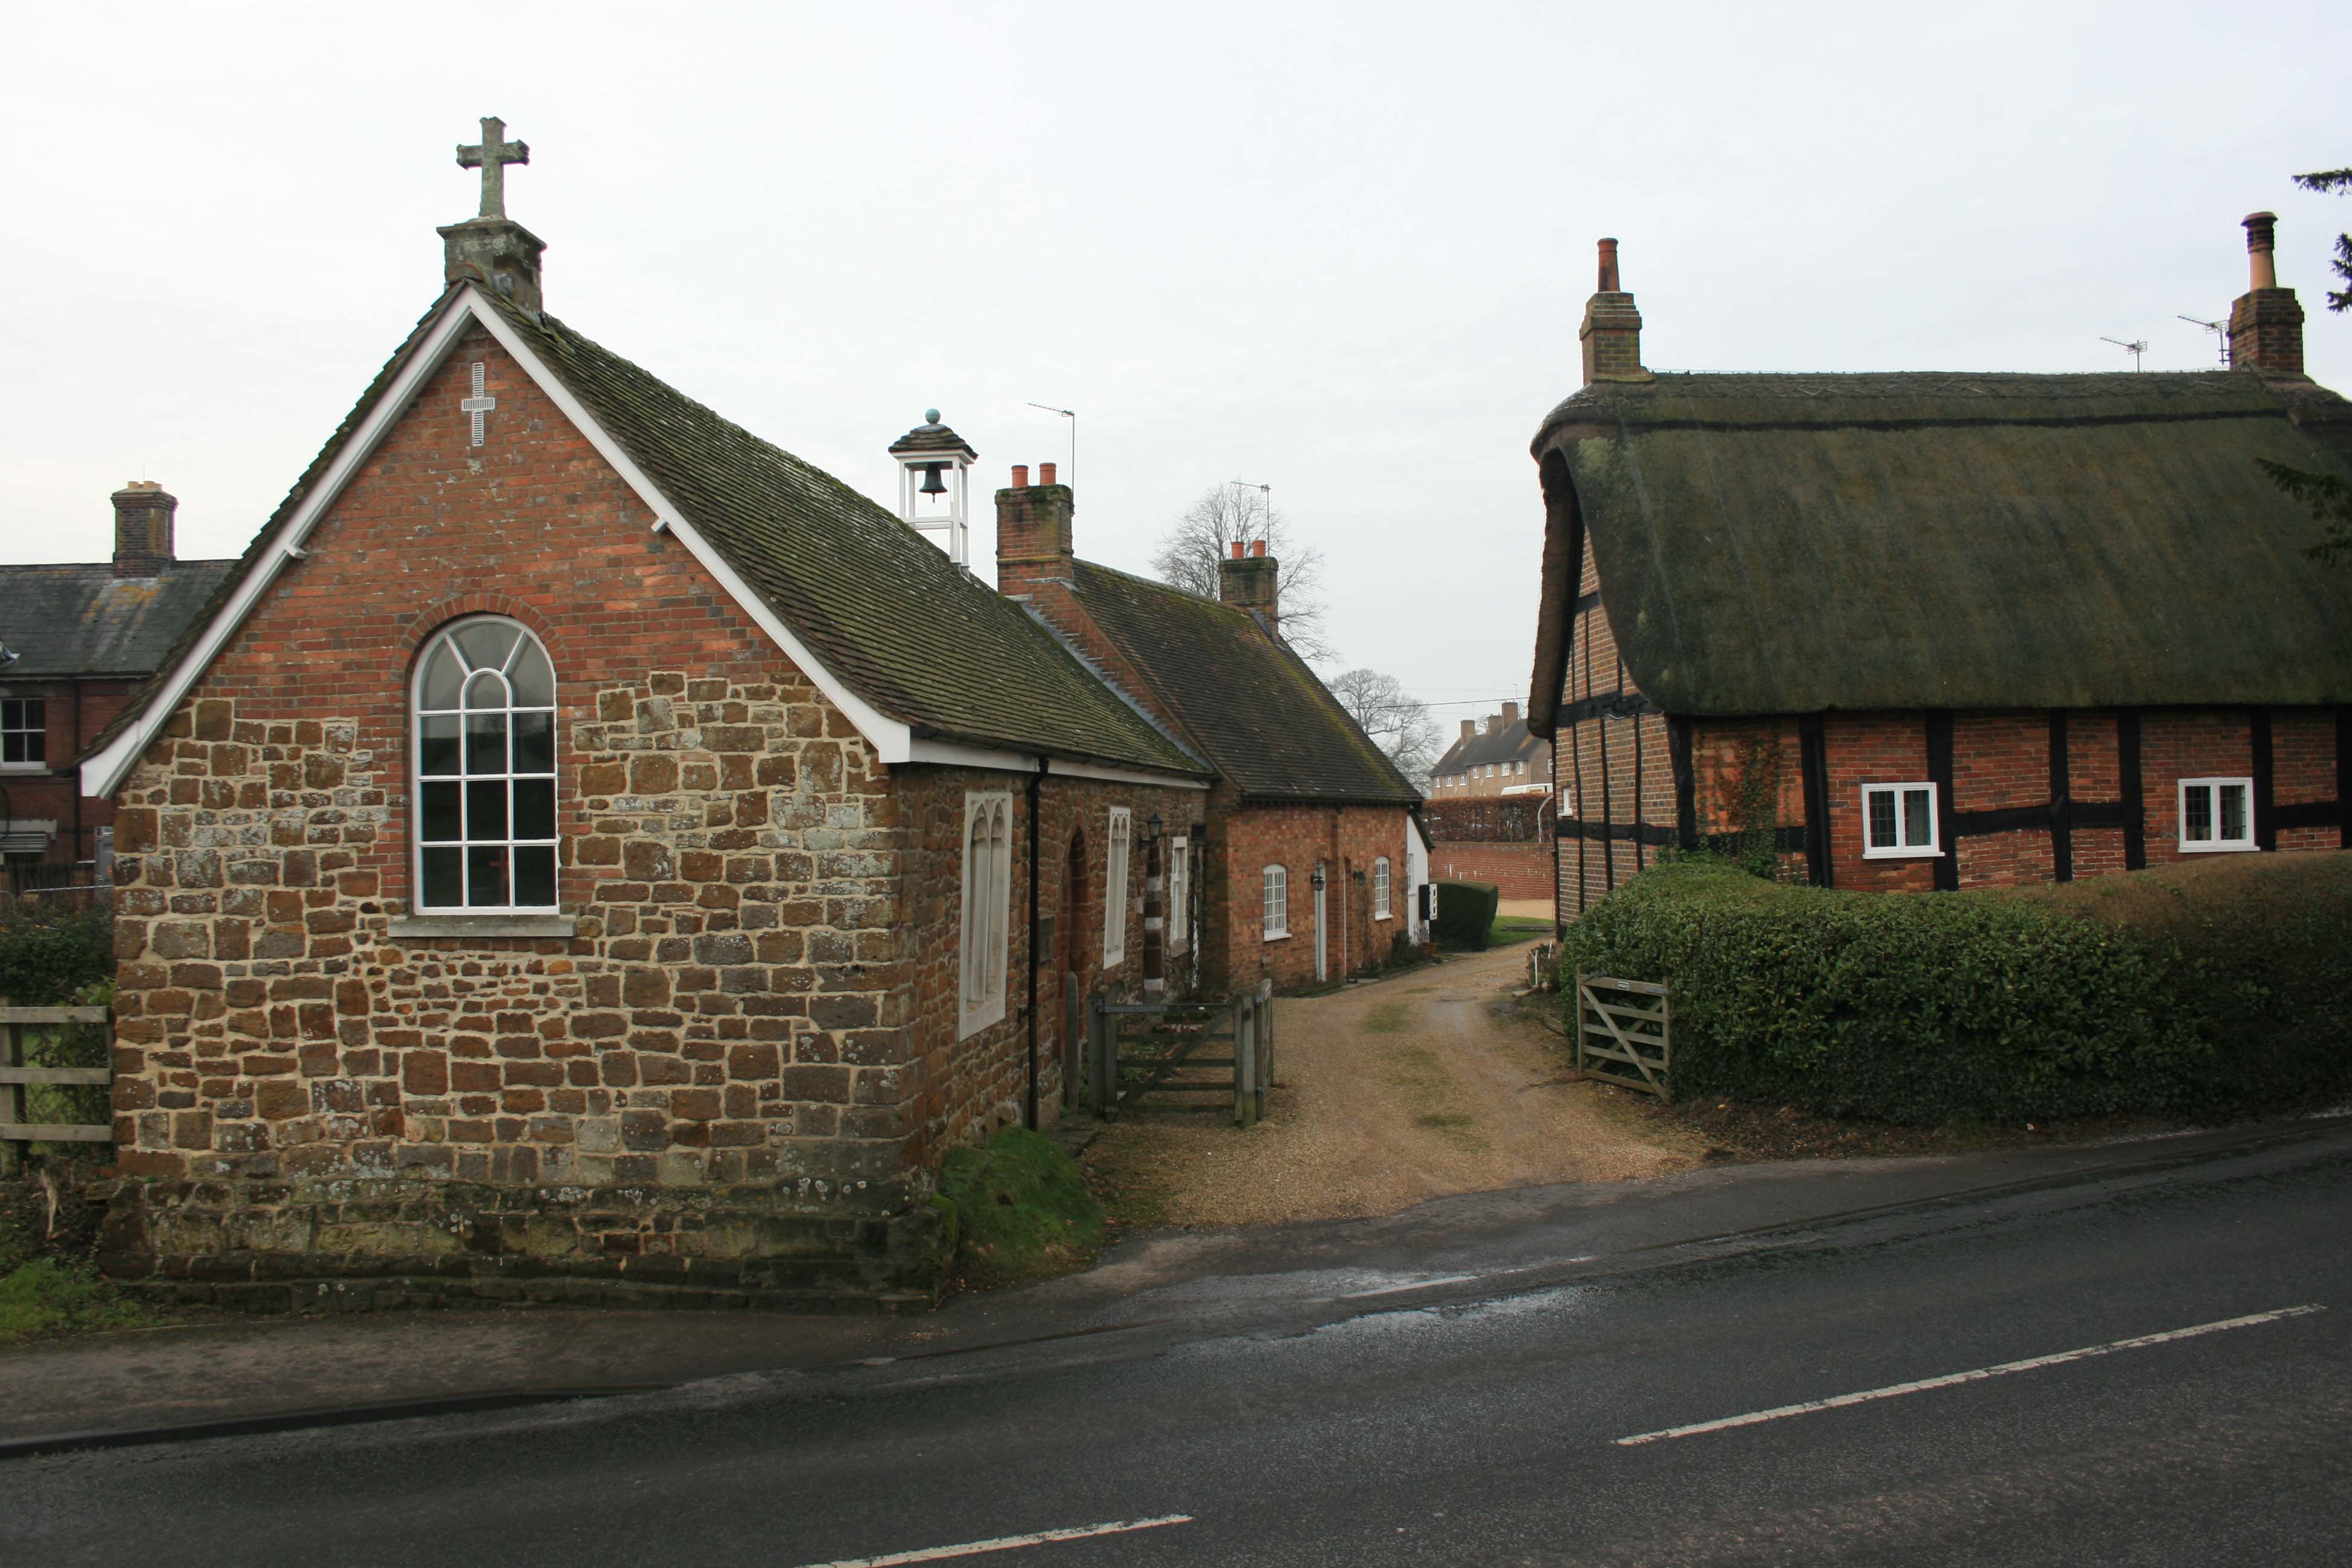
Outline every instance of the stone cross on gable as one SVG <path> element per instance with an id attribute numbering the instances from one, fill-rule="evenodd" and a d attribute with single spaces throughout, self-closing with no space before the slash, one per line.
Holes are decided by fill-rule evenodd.
<path id="1" fill-rule="evenodd" d="M 457 150 L 457 163 L 462 167 L 481 169 L 480 218 L 506 218 L 503 201 L 503 166 L 508 163 L 528 164 L 530 149 L 525 142 L 505 142 L 503 119 L 485 117 L 480 120 L 482 141 L 479 145 L 460 145 Z"/>
<path id="2" fill-rule="evenodd" d="M 472 395 L 461 401 L 459 408 L 470 417 L 470 445 L 478 447 L 485 444 L 485 415 L 496 407 L 496 399 L 486 393 L 486 367 L 484 363 L 476 362 L 470 367 Z"/>

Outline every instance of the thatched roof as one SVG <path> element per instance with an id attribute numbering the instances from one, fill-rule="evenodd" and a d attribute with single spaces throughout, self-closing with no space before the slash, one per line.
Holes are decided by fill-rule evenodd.
<path id="1" fill-rule="evenodd" d="M 2215 373 L 2134 374 L 1674 374 L 1588 386 L 1553 410 L 1533 444 L 1548 489 L 1545 593 L 1529 720 L 1549 733 L 1560 694 L 1580 533 L 1590 536 L 1605 606 L 1633 683 L 1662 709 L 1700 715 L 1835 710 L 2352 703 L 2352 574 L 2318 567 L 2305 556 L 2322 527 L 2271 483 L 2256 459 L 2352 474 L 2352 404 L 2306 381 Z"/>

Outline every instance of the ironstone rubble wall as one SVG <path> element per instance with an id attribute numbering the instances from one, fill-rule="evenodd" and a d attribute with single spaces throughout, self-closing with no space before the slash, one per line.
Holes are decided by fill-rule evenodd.
<path id="1" fill-rule="evenodd" d="M 294 720 L 198 689 L 120 795 L 117 1145 L 126 1176 L 107 1249 L 117 1271 L 184 1282 L 197 1295 L 280 1292 L 290 1279 L 319 1300 L 393 1293 L 601 1295 L 637 1283 L 672 1291 L 809 1298 L 924 1288 L 928 1181 L 908 1131 L 919 1069 L 908 1058 L 912 972 L 901 942 L 894 795 L 859 739 L 796 673 L 745 681 L 656 671 L 638 684 L 604 686 L 567 731 L 564 904 L 579 917 L 572 939 L 404 937 L 404 756 L 395 732 L 352 719 Z M 371 1276 L 396 1282 L 365 1289 L 316 1280 Z"/>

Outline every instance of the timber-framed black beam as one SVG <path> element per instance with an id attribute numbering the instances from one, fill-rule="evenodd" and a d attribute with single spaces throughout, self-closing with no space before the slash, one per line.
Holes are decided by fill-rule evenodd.
<path id="1" fill-rule="evenodd" d="M 1824 721 L 1820 714 L 1808 714 L 1799 719 L 1801 774 L 1804 817 L 1804 853 L 1808 867 L 1808 879 L 1814 886 L 1834 887 L 1831 841 L 1831 826 Z"/>
<path id="2" fill-rule="evenodd" d="M 2064 710 L 2053 710 L 2049 715 L 2048 751 L 2051 804 L 2049 827 L 2052 843 L 2053 881 L 2063 883 L 2073 880 L 2072 811 L 2068 721 Z"/>

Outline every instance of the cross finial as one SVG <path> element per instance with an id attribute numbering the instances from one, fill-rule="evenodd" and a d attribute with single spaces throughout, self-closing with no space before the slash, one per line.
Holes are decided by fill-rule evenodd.
<path id="1" fill-rule="evenodd" d="M 462 167 L 481 169 L 481 198 L 479 217 L 505 219 L 503 195 L 503 166 L 508 163 L 528 164 L 530 152 L 526 142 L 504 141 L 504 121 L 499 117 L 485 117 L 480 120 L 482 141 L 479 145 L 460 145 L 457 150 L 457 163 Z"/>

